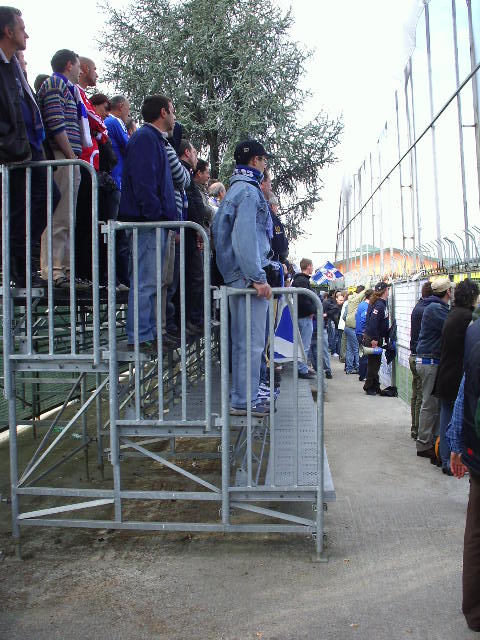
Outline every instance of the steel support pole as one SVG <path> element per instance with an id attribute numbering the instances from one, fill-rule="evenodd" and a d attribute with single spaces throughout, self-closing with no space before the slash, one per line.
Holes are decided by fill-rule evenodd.
<path id="1" fill-rule="evenodd" d="M 222 447 L 221 451 L 222 457 L 222 522 L 224 526 L 230 525 L 230 498 L 229 494 L 230 480 L 230 411 L 229 393 L 230 391 L 229 368 L 228 319 L 228 298 L 227 289 L 224 285 L 220 290 L 220 312 L 221 316 L 220 337 L 221 379 L 221 401 L 222 423 Z"/>
<path id="2" fill-rule="evenodd" d="M 433 166 L 434 192 L 435 215 L 437 240 L 441 240 L 440 202 L 439 197 L 438 171 L 437 158 L 436 131 L 436 126 L 432 123 L 431 128 L 432 154 Z M 429 6 L 425 2 L 425 19 L 426 35 L 427 57 L 428 79 L 430 112 L 431 122 L 434 118 L 433 79 L 432 69 L 431 50 L 430 33 Z M 441 247 L 439 247 L 439 260 L 442 261 L 443 257 Z"/>

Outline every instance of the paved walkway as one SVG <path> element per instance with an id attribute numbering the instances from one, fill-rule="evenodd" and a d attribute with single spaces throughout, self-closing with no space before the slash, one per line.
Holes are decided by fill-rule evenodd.
<path id="1" fill-rule="evenodd" d="M 338 501 L 330 506 L 326 517 L 329 564 L 311 564 L 312 541 L 301 538 L 223 536 L 151 535 L 142 533 L 78 531 L 67 545 L 62 532 L 27 530 L 24 548 L 31 556 L 20 563 L 9 556 L 0 564 L 3 584 L 0 593 L 0 636 L 11 639 L 163 639 L 342 640 L 346 639 L 379 640 L 386 639 L 459 640 L 480 637 L 467 629 L 460 609 L 462 545 L 468 482 L 446 477 L 424 459 L 417 458 L 409 432 L 409 411 L 399 399 L 365 396 L 356 376 L 345 376 L 339 362 L 334 360 L 326 407 L 326 444 Z"/>

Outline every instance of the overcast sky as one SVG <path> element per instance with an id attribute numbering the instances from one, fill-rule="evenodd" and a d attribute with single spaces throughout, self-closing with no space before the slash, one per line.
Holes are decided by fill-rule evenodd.
<path id="1" fill-rule="evenodd" d="M 337 224 L 339 195 L 344 172 L 350 174 L 358 161 L 368 153 L 382 129 L 386 111 L 394 90 L 395 80 L 402 72 L 404 61 L 404 24 L 411 17 L 413 8 L 419 4 L 417 0 L 296 0 L 276 0 L 283 9 L 292 6 L 295 23 L 291 37 L 315 51 L 304 84 L 313 92 L 313 100 L 306 106 L 305 119 L 323 107 L 331 116 L 343 115 L 345 127 L 341 146 L 337 148 L 338 164 L 324 172 L 322 176 L 324 181 L 323 200 L 312 214 L 312 222 L 307 225 L 310 235 L 298 242 L 294 250 L 298 259 L 308 255 L 313 257 L 316 267 L 327 258 L 333 259 Z M 22 11 L 30 39 L 27 44 L 26 57 L 30 82 L 40 73 L 50 73 L 50 60 L 53 53 L 60 48 L 70 48 L 95 60 L 101 76 L 102 58 L 96 42 L 105 21 L 105 15 L 97 6 L 97 0 L 83 0 L 79 3 L 68 3 L 64 0 L 28 0 L 16 5 Z M 124 0 L 112 0 L 111 4 L 120 7 L 126 4 Z M 65 29 L 61 25 L 61 18 L 65 18 Z"/>

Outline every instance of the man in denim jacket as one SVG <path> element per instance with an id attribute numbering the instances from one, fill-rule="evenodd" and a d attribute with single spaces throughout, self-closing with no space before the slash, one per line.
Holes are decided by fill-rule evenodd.
<path id="1" fill-rule="evenodd" d="M 246 140 L 237 145 L 234 155 L 236 167 L 230 181 L 230 187 L 218 210 L 213 223 L 213 233 L 217 264 L 227 286 L 238 289 L 254 287 L 258 294 L 251 297 L 251 389 L 252 415 L 260 416 L 269 415 L 269 405 L 258 401 L 258 395 L 261 355 L 264 348 L 267 301 L 271 296 L 271 289 L 267 282 L 264 268 L 269 262 L 268 256 L 270 251 L 268 228 L 270 218 L 266 201 L 261 191 L 260 186 L 269 156 L 262 145 L 254 140 Z M 245 415 L 247 406 L 246 351 L 246 296 L 230 296 L 229 303 L 231 318 L 232 368 L 231 415 Z"/>

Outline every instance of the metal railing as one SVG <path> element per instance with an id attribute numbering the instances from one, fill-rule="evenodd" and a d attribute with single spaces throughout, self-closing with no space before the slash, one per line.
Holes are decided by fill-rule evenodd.
<path id="1" fill-rule="evenodd" d="M 57 291 L 53 279 L 52 226 L 53 222 L 52 185 L 48 187 L 47 207 L 48 279 L 42 292 L 32 286 L 31 252 L 27 241 L 25 290 L 10 287 L 9 171 L 17 168 L 2 167 L 2 245 L 4 332 L 4 392 L 9 406 L 10 466 L 13 535 L 18 541 L 21 526 L 89 527 L 148 530 L 309 533 L 315 536 L 317 554 L 323 553 L 324 465 L 323 380 L 320 372 L 316 383 L 317 405 L 315 409 L 308 381 L 298 380 L 297 359 L 305 356 L 298 330 L 298 296 L 311 297 L 321 318 L 324 310 L 316 294 L 305 289 L 277 288 L 268 304 L 270 357 L 270 415 L 263 418 L 252 417 L 252 296 L 255 290 L 222 287 L 211 296 L 209 234 L 193 222 L 120 222 L 110 219 L 103 227 L 108 247 L 108 317 L 101 313 L 99 289 L 97 184 L 94 169 L 87 168 L 92 178 L 92 289 L 88 313 L 88 329 L 93 338 L 78 345 L 87 328 L 77 321 L 75 310 L 80 302 L 75 289 L 75 212 L 70 188 L 70 291 L 56 304 Z M 24 467 L 19 471 L 15 380 L 25 370 L 41 379 L 61 372 L 70 387 L 50 422 L 39 421 L 43 437 Z M 246 370 L 247 406 L 245 417 L 231 416 L 229 394 L 229 300 L 239 296 L 245 299 Z M 179 281 L 180 345 L 164 350 L 163 268 L 166 234 L 175 229 L 179 232 L 180 277 Z M 172 500 L 216 502 L 221 506 L 220 521 L 199 511 L 197 522 L 131 519 L 123 504 L 132 500 Z M 275 309 L 281 299 L 288 298 L 293 324 L 292 382 L 281 391 L 286 399 L 279 412 L 275 414 L 274 377 Z M 201 335 L 189 336 L 186 309 L 190 292 L 186 267 L 186 234 L 195 233 L 203 240 L 203 326 Z M 141 337 L 142 315 L 140 288 L 141 236 L 148 231 L 154 242 L 154 319 L 156 347 L 146 351 Z M 116 289 L 116 242 L 119 231 L 128 232 L 131 239 L 131 286 L 128 303 L 130 338 L 126 342 L 119 333 L 119 312 L 126 300 Z M 153 461 L 172 474 L 171 488 L 138 487 L 124 471 L 124 462 L 132 457 L 138 466 Z M 75 482 L 72 488 L 55 473 L 61 465 L 72 464 L 82 450 L 85 454 L 85 476 L 90 483 Z M 26 234 L 31 213 L 28 175 L 32 166 L 47 166 L 47 178 L 51 183 L 53 166 L 84 164 L 77 160 L 26 164 Z M 303 517 L 287 510 L 261 506 L 257 503 L 303 502 L 314 506 L 315 516 Z M 181 462 L 185 459 L 218 461 L 218 482 Z M 87 449 L 96 441 L 96 463 L 102 479 L 101 488 L 93 488 Z M 277 439 L 286 434 L 288 442 L 285 458 L 289 460 L 288 481 L 280 474 L 282 443 Z M 262 522 L 234 521 L 231 508 L 256 515 Z M 81 424 L 80 442 L 69 448 L 66 437 L 76 424 Z M 46 300 L 46 314 L 41 322 L 34 317 L 38 299 Z M 307 399 L 311 410 L 307 421 L 310 429 L 305 442 L 303 406 Z M 93 508 L 100 517 L 79 519 L 71 514 Z M 103 473 L 103 458 L 110 460 L 113 478 L 108 482 Z M 220 304 L 220 323 L 212 319 L 212 304 Z M 203 442 L 218 442 L 221 450 L 206 451 Z M 323 330 L 317 333 L 317 353 L 322 354 Z M 216 365 L 218 334 L 220 338 L 220 361 Z M 38 350 L 39 335 L 45 345 L 45 353 Z M 188 451 L 178 445 L 187 439 L 191 445 Z M 87 386 L 87 375 L 95 381 L 93 388 Z M 62 329 L 56 322 L 63 312 L 64 316 Z M 20 499 L 28 502 L 27 510 L 20 508 Z M 193 483 L 198 491 L 183 486 Z M 14 312 L 20 302 L 21 314 Z M 104 515 L 111 508 L 111 517 Z"/>

